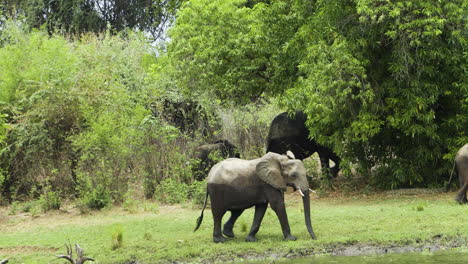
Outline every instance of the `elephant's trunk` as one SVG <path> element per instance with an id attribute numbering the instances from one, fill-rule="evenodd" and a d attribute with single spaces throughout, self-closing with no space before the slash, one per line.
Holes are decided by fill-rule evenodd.
<path id="1" fill-rule="evenodd" d="M 304 192 L 304 196 L 302 197 L 303 201 L 304 209 L 305 223 L 308 231 L 312 238 L 312 239 L 316 239 L 316 237 L 313 231 L 310 214 L 310 204 L 309 191 L 305 191 L 307 192 Z"/>

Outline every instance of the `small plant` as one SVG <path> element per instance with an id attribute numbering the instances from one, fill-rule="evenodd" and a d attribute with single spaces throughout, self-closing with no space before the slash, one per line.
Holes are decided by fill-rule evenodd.
<path id="1" fill-rule="evenodd" d="M 30 210 L 29 212 L 31 215 L 31 217 L 38 217 L 41 212 L 41 210 L 40 206 L 39 206 L 35 203 L 33 203 L 33 205 Z"/>
<path id="2" fill-rule="evenodd" d="M 14 215 L 18 212 L 19 208 L 19 204 L 20 205 L 18 201 L 15 201 L 11 204 L 10 209 L 8 213 L 10 215 Z"/>
<path id="3" fill-rule="evenodd" d="M 152 235 L 150 233 L 146 232 L 145 232 L 143 236 L 144 239 L 147 240 L 152 240 Z"/>
<path id="4" fill-rule="evenodd" d="M 97 187 L 88 192 L 83 192 L 82 196 L 82 200 L 83 204 L 81 204 L 91 209 L 98 210 L 102 209 L 110 205 L 111 203 L 111 197 L 110 193 L 108 189 L 101 185 L 98 185 Z"/>
<path id="5" fill-rule="evenodd" d="M 175 179 L 167 178 L 160 183 L 156 190 L 155 194 L 158 200 L 163 203 L 170 204 L 175 204 L 180 203 L 186 201 L 188 194 L 188 186 L 184 183 L 177 182 Z"/>
<path id="6" fill-rule="evenodd" d="M 121 225 L 116 225 L 113 230 L 112 232 L 111 249 L 114 250 L 115 250 L 122 247 L 123 243 L 123 229 Z"/>
<path id="7" fill-rule="evenodd" d="M 123 205 L 123 209 L 128 212 L 133 213 L 137 212 L 137 203 L 131 196 L 130 192 L 128 192 L 124 195 L 123 199 L 124 199 Z"/>
<path id="8" fill-rule="evenodd" d="M 424 206 L 420 204 L 421 205 L 417 205 L 416 208 L 417 211 L 424 211 Z"/>
<path id="9" fill-rule="evenodd" d="M 241 223 L 241 232 L 246 233 L 248 229 L 247 225 L 243 220 Z"/>
<path id="10" fill-rule="evenodd" d="M 60 209 L 61 204 L 61 200 L 59 194 L 47 188 L 43 194 L 40 197 L 38 202 L 43 212 L 46 212 L 52 210 L 56 210 Z"/>
<path id="11" fill-rule="evenodd" d="M 28 201 L 23 204 L 20 210 L 24 213 L 30 213 L 30 212 L 39 210 L 38 203 L 38 201 Z"/>

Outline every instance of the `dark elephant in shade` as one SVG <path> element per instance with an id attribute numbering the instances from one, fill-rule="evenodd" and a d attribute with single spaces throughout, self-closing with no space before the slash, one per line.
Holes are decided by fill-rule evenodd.
<path id="1" fill-rule="evenodd" d="M 227 140 L 223 139 L 224 140 L 218 140 L 211 144 L 206 144 L 198 146 L 194 151 L 194 159 L 199 159 L 199 164 L 193 168 L 193 173 L 195 180 L 202 180 L 205 178 L 212 166 L 222 159 L 231 158 L 240 158 L 240 154 L 238 148 Z"/>
<path id="2" fill-rule="evenodd" d="M 267 140 L 267 145 L 266 152 L 273 152 L 281 154 L 285 154 L 287 150 L 291 150 L 298 159 L 302 160 L 317 152 L 321 161 L 322 173 L 330 171 L 330 172 L 333 177 L 337 176 L 341 159 L 329 148 L 321 145 L 309 138 L 309 131 L 305 124 L 307 117 L 302 111 L 297 111 L 291 118 L 287 112 L 282 113 L 274 118 L 271 124 Z M 329 160 L 332 160 L 336 165 L 330 169 Z"/>
<path id="3" fill-rule="evenodd" d="M 467 198 L 468 182 L 468 144 L 466 144 L 461 148 L 460 148 L 455 157 L 454 166 L 451 173 L 450 177 L 449 182 L 446 187 L 448 187 L 451 181 L 453 174 L 454 169 L 456 168 L 459 179 L 460 189 L 456 195 L 455 199 L 458 203 L 463 204 L 468 202 Z"/>
<path id="4" fill-rule="evenodd" d="M 214 223 L 213 242 L 223 242 L 227 239 L 223 235 L 234 238 L 233 227 L 235 222 L 245 209 L 255 206 L 254 220 L 246 241 L 256 241 L 255 235 L 259 230 L 262 219 L 269 204 L 278 217 L 285 240 L 297 240 L 291 233 L 285 208 L 284 195 L 287 185 L 299 191 L 303 197 L 305 223 L 309 233 L 313 239 L 316 239 L 312 226 L 310 216 L 310 203 L 308 182 L 306 178 L 306 170 L 301 160 L 293 159 L 293 154 L 288 151 L 288 156 L 270 152 L 260 158 L 252 160 L 246 160 L 231 158 L 218 163 L 210 170 L 207 181 L 207 192 L 203 208 L 200 216 L 197 220 L 196 231 L 201 224 L 208 196 L 211 198 L 211 207 Z M 227 211 L 231 211 L 231 216 L 221 229 L 222 218 Z"/>

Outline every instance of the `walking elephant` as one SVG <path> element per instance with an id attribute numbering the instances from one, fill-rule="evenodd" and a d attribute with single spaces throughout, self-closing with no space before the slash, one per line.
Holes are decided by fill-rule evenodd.
<path id="1" fill-rule="evenodd" d="M 203 180 L 206 176 L 213 165 L 222 160 L 228 158 L 240 158 L 240 154 L 238 148 L 227 140 L 223 139 L 224 140 L 218 140 L 211 144 L 207 144 L 201 145 L 195 148 L 193 157 L 198 160 L 199 163 L 193 169 L 192 173 L 195 180 Z"/>
<path id="2" fill-rule="evenodd" d="M 288 156 L 270 152 L 260 158 L 252 160 L 246 160 L 231 158 L 218 163 L 210 170 L 207 181 L 207 191 L 203 208 L 200 216 L 197 220 L 195 231 L 199 228 L 203 219 L 203 213 L 209 195 L 211 202 L 211 209 L 214 221 L 213 242 L 223 242 L 227 239 L 223 235 L 234 238 L 233 227 L 235 222 L 245 209 L 255 206 L 254 220 L 246 241 L 256 241 L 255 235 L 259 230 L 262 219 L 269 203 L 279 220 L 285 240 L 297 240 L 291 233 L 285 208 L 284 195 L 287 185 L 299 191 L 303 197 L 303 202 L 306 227 L 312 238 L 316 239 L 312 226 L 310 216 L 310 204 L 308 183 L 306 177 L 306 170 L 302 162 L 294 158 L 292 153 L 288 151 Z M 222 218 L 227 211 L 231 211 L 231 216 L 221 229 Z"/>
<path id="3" fill-rule="evenodd" d="M 341 160 L 330 148 L 321 145 L 309 138 L 309 131 L 305 124 L 307 118 L 306 114 L 301 111 L 297 111 L 291 118 L 286 112 L 282 113 L 274 118 L 270 126 L 269 135 L 268 133 L 266 152 L 273 152 L 283 154 L 288 150 L 292 151 L 298 159 L 302 160 L 317 152 L 320 159 L 322 169 L 322 173 L 330 171 L 332 176 L 336 177 L 339 171 L 339 165 Z M 330 169 L 329 160 L 332 160 L 336 165 Z"/>
<path id="4" fill-rule="evenodd" d="M 459 204 L 463 204 L 468 202 L 467 198 L 468 182 L 468 143 L 461 148 L 460 148 L 455 157 L 454 163 L 454 167 L 452 170 L 447 187 L 448 187 L 451 181 L 453 174 L 455 168 L 456 168 L 459 180 L 460 188 L 455 198 L 455 199 Z"/>

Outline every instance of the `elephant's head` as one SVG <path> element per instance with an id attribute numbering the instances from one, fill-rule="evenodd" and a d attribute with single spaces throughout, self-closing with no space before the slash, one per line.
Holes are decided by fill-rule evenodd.
<path id="1" fill-rule="evenodd" d="M 287 155 L 282 155 L 274 153 L 268 153 L 262 157 L 261 161 L 257 164 L 256 169 L 258 177 L 265 182 L 277 189 L 285 191 L 287 186 L 289 186 L 304 193 L 309 190 L 308 182 L 306 176 L 306 170 L 303 164 L 300 160 L 294 159 L 294 155 L 288 151 Z"/>
<path id="2" fill-rule="evenodd" d="M 316 239 L 315 235 L 313 232 L 310 217 L 310 208 L 309 187 L 306 174 L 306 170 L 301 160 L 294 159 L 294 155 L 288 151 L 287 155 L 282 155 L 270 152 L 263 156 L 256 167 L 256 172 L 259 178 L 263 181 L 275 188 L 284 191 L 288 185 L 299 191 L 303 197 L 304 211 L 306 226 L 312 238 Z"/>

